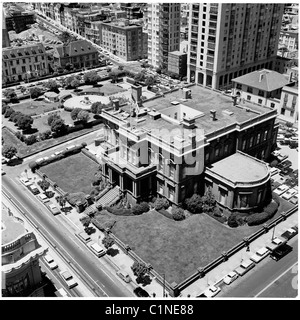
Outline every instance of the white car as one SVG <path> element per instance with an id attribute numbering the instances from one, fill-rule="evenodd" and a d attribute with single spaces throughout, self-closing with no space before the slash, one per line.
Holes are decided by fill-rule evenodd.
<path id="1" fill-rule="evenodd" d="M 46 195 L 42 193 L 43 194 L 40 194 L 37 196 L 41 201 L 45 203 L 46 202 L 50 201 L 50 200 Z"/>
<path id="2" fill-rule="evenodd" d="M 238 274 L 232 271 L 223 278 L 223 282 L 228 285 L 233 282 L 238 278 Z"/>
<path id="3" fill-rule="evenodd" d="M 74 279 L 70 272 L 68 271 L 64 271 L 60 272 L 60 274 L 63 279 L 66 283 L 69 289 L 70 289 L 78 285 L 78 284 Z"/>
<path id="4" fill-rule="evenodd" d="M 271 242 L 266 245 L 266 248 L 270 250 L 272 252 L 274 250 L 280 245 L 286 242 L 286 239 L 284 239 L 280 237 L 276 237 L 274 238 L 273 238 Z"/>
<path id="5" fill-rule="evenodd" d="M 33 182 L 29 181 L 27 178 L 23 177 L 21 177 L 20 180 L 23 184 L 27 187 L 33 184 Z"/>
<path id="6" fill-rule="evenodd" d="M 212 297 L 216 296 L 221 290 L 220 288 L 213 285 L 211 285 L 208 289 L 204 291 L 204 295 L 209 298 Z"/>
<path id="7" fill-rule="evenodd" d="M 241 276 L 242 276 L 246 273 L 251 269 L 255 267 L 255 263 L 249 259 L 248 259 L 244 261 L 240 264 L 241 265 L 234 270 L 234 271 Z"/>
<path id="8" fill-rule="evenodd" d="M 53 270 L 58 267 L 57 263 L 54 260 L 51 255 L 47 254 L 44 257 L 44 259 L 49 267 L 50 267 L 51 270 Z"/>
<path id="9" fill-rule="evenodd" d="M 60 211 L 55 204 L 51 203 L 50 205 L 49 203 L 49 208 L 53 215 L 56 215 L 60 213 Z"/>
<path id="10" fill-rule="evenodd" d="M 285 185 L 287 184 L 283 184 L 281 185 L 274 190 L 273 192 L 280 196 L 281 195 L 289 189 L 289 186 Z"/>
<path id="11" fill-rule="evenodd" d="M 250 257 L 251 260 L 257 263 L 259 262 L 267 256 L 268 256 L 270 252 L 266 247 L 262 247 L 264 248 L 259 249 L 255 254 Z"/>
<path id="12" fill-rule="evenodd" d="M 297 189 L 296 191 L 293 187 L 292 189 L 290 189 L 283 194 L 282 197 L 283 199 L 288 200 L 292 198 L 293 196 L 297 194 Z"/>

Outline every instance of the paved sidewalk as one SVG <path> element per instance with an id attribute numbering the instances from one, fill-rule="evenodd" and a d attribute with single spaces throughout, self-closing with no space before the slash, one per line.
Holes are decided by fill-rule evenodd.
<path id="1" fill-rule="evenodd" d="M 250 244 L 250 252 L 246 252 L 246 248 L 242 249 L 227 260 L 206 274 L 203 278 L 199 279 L 182 291 L 181 296 L 184 297 L 196 297 L 207 289 L 209 285 L 217 283 L 225 276 L 239 266 L 241 262 L 241 260 L 245 260 L 251 257 L 258 250 L 264 246 L 271 241 L 273 232 L 275 237 L 280 235 L 289 228 L 293 226 L 298 224 L 298 211 L 289 217 L 284 221 L 275 226 L 275 230 L 269 230 L 269 232 L 264 234 Z"/>

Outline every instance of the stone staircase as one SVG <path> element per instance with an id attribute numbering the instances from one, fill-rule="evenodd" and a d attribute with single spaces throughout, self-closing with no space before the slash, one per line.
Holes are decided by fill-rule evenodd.
<path id="1" fill-rule="evenodd" d="M 119 190 L 119 186 L 116 186 L 110 190 L 106 193 L 97 201 L 96 206 L 101 205 L 102 207 L 107 206 L 112 202 L 118 197 L 120 196 Z"/>

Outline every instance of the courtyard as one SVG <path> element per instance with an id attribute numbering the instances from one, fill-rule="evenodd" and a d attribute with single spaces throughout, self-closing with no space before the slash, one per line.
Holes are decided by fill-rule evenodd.
<path id="1" fill-rule="evenodd" d="M 48 178 L 57 183 L 58 186 L 66 192 L 71 193 L 84 192 L 82 193 L 89 194 L 92 189 L 92 183 L 94 175 L 98 169 L 99 165 L 82 153 L 77 153 L 79 154 L 72 155 L 59 161 L 54 162 L 42 167 L 41 171 L 46 174 Z"/>

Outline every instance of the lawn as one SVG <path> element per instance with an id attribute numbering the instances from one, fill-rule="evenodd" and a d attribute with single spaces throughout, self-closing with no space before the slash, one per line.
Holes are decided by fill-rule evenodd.
<path id="1" fill-rule="evenodd" d="M 43 114 L 43 113 L 57 109 L 59 104 L 58 102 L 46 102 L 43 100 L 37 101 L 39 100 L 31 100 L 33 101 L 28 101 L 16 104 L 11 104 L 12 108 L 17 112 L 18 111 L 28 115 L 36 115 Z"/>
<path id="2" fill-rule="evenodd" d="M 203 267 L 219 256 L 223 251 L 227 251 L 239 242 L 245 237 L 255 232 L 261 226 L 251 227 L 245 226 L 233 229 L 221 224 L 212 218 L 204 214 L 194 215 L 183 221 L 174 221 L 155 211 L 150 211 L 139 216 L 117 216 L 104 211 L 97 218 L 100 223 L 106 221 L 113 219 L 117 222 L 111 231 L 125 244 L 127 244 L 146 262 L 151 264 L 158 273 L 162 274 L 166 273 L 166 279 L 170 284 L 174 281 L 179 283 L 192 274 L 200 267 Z"/>
<path id="3" fill-rule="evenodd" d="M 94 176 L 99 166 L 92 160 L 83 154 L 79 153 L 74 155 L 73 155 L 56 162 L 50 164 L 42 167 L 41 170 L 44 173 L 53 181 L 57 183 L 60 188 L 69 193 L 79 192 L 83 192 L 88 195 L 91 192 L 92 186 L 91 184 Z"/>

